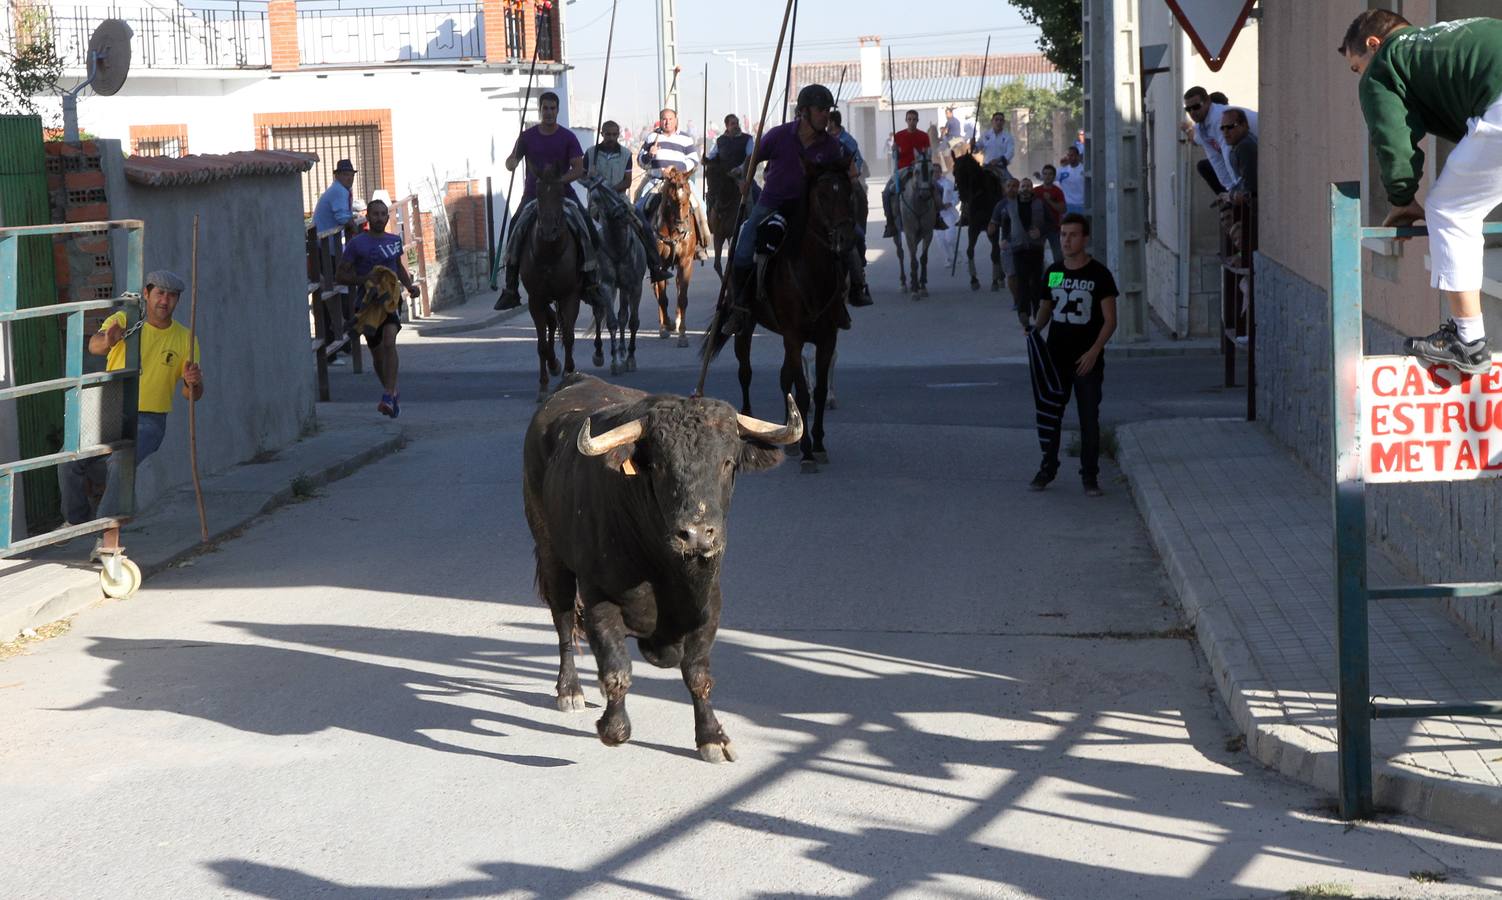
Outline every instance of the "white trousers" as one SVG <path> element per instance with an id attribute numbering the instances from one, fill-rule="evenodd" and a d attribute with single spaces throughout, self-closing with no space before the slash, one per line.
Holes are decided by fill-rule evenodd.
<path id="1" fill-rule="evenodd" d="M 1431 263 L 1431 287 L 1454 292 L 1480 290 L 1483 277 L 1483 239 L 1481 228 L 1487 214 L 1502 202 L 1502 96 L 1487 108 L 1482 116 L 1468 120 L 1467 133 L 1452 151 L 1425 201 L 1425 219 L 1429 228 Z"/>

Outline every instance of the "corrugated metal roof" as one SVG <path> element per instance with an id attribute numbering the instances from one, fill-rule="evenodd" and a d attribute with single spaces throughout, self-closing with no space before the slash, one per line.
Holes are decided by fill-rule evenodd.
<path id="1" fill-rule="evenodd" d="M 297 174 L 308 171 L 318 159 L 317 154 L 274 150 L 255 150 L 221 154 L 205 154 L 180 157 L 130 156 L 124 162 L 125 176 L 133 183 L 154 187 L 162 187 L 198 184 L 242 176 Z"/>

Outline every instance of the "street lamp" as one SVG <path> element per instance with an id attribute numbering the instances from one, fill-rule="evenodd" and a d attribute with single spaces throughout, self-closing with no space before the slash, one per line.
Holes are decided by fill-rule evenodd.
<path id="1" fill-rule="evenodd" d="M 732 107 L 740 105 L 740 96 L 739 91 L 740 83 L 737 65 L 741 63 L 741 57 L 735 51 L 725 51 L 716 49 L 711 51 L 713 55 L 723 58 L 730 64 L 732 72 L 732 90 L 731 103 Z"/>

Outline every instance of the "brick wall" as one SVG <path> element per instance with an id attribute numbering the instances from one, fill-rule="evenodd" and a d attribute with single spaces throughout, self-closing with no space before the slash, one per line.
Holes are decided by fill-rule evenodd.
<path id="1" fill-rule="evenodd" d="M 267 25 L 269 30 L 271 47 L 271 67 L 274 72 L 295 71 L 300 67 L 300 57 L 297 28 L 296 0 L 268 0 Z"/>
<path id="2" fill-rule="evenodd" d="M 469 181 L 451 181 L 446 184 L 444 202 L 448 215 L 455 248 L 461 251 L 485 251 L 487 241 L 485 211 L 485 197 L 482 183 L 476 180 Z"/>
<path id="3" fill-rule="evenodd" d="M 99 148 L 95 141 L 87 141 L 76 144 L 53 142 L 45 144 L 52 221 L 69 223 L 109 220 L 111 216 Z M 107 232 L 54 237 L 53 243 L 54 267 L 58 301 L 63 302 L 115 297 L 114 275 Z M 86 315 L 85 332 L 96 330 L 107 313 L 100 311 Z"/>
<path id="4" fill-rule="evenodd" d="M 1260 420 L 1328 485 L 1331 451 L 1330 440 L 1331 366 L 1329 304 L 1327 291 L 1259 252 L 1256 262 L 1258 405 Z M 1502 525 L 1502 479 L 1482 479 L 1473 481 L 1369 485 L 1367 491 L 1369 543 L 1390 552 L 1419 582 L 1492 581 L 1502 563 L 1498 540 Z M 1485 599 L 1445 601 L 1450 612 L 1478 642 L 1502 659 L 1502 601 Z M 1368 315 L 1363 325 L 1368 355 L 1401 353 L 1403 335 Z"/>

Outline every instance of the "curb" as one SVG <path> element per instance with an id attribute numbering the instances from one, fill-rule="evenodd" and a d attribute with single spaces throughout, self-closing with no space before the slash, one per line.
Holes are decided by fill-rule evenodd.
<path id="1" fill-rule="evenodd" d="M 1152 474 L 1131 424 L 1118 428 L 1118 462 L 1185 615 L 1210 666 L 1223 701 L 1246 740 L 1249 755 L 1267 767 L 1333 795 L 1338 793 L 1338 755 L 1334 743 L 1267 715 L 1259 717 L 1252 692 L 1266 685 L 1245 645 L 1232 637 L 1236 630 L 1225 603 L 1195 551 L 1179 531 L 1166 526 L 1174 517 L 1166 494 Z M 1391 763 L 1388 759 L 1373 757 L 1373 801 L 1379 809 L 1397 810 L 1489 839 L 1502 840 L 1502 791 L 1451 779 L 1428 778 Z"/>
<path id="2" fill-rule="evenodd" d="M 487 329 L 516 317 L 527 310 L 526 304 L 516 308 L 492 313 L 488 318 L 477 322 L 466 322 L 457 324 L 435 325 L 425 327 L 417 323 L 411 325 L 420 336 L 433 337 L 451 335 Z"/>
<path id="3" fill-rule="evenodd" d="M 293 482 L 300 479 L 310 486 L 321 487 L 347 477 L 365 466 L 399 450 L 407 444 L 406 429 L 401 428 L 380 441 L 353 455 L 314 469 L 300 471 L 267 497 L 254 511 L 237 522 L 211 532 L 208 543 L 201 543 L 196 530 L 192 530 L 185 543 L 153 558 L 130 555 L 142 572 L 143 583 L 182 561 L 216 549 L 219 544 L 236 537 L 257 521 L 295 498 Z M 79 570 L 77 579 L 50 596 L 30 603 L 22 610 L 0 616 L 0 641 L 8 640 L 25 629 L 38 627 L 81 612 L 103 602 L 97 569 L 92 567 L 85 573 Z"/>

